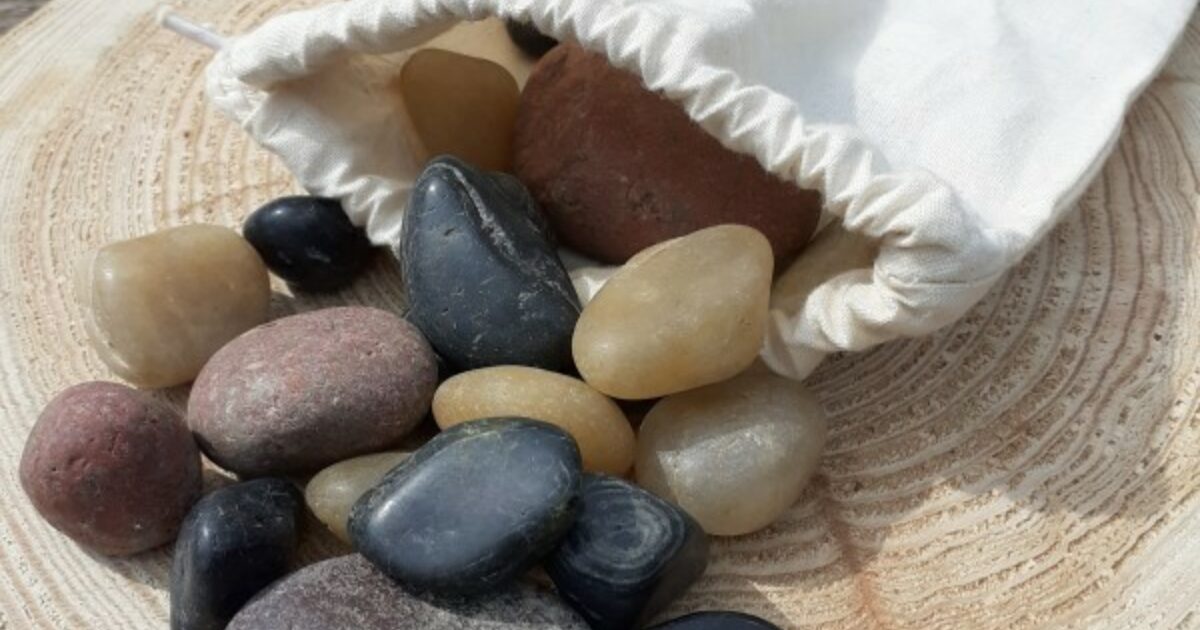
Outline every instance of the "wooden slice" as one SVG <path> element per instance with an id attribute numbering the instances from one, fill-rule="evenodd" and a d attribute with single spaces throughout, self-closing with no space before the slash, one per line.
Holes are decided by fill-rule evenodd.
<path id="1" fill-rule="evenodd" d="M 705 579 L 674 609 L 730 608 L 759 614 L 789 628 L 1159 628 L 1200 626 L 1200 495 L 1200 224 L 1200 21 L 1193 22 L 1177 54 L 1130 114 L 1120 146 L 1077 210 L 959 323 L 930 337 L 830 360 L 810 381 L 831 414 L 831 442 L 818 479 L 784 521 L 759 534 L 715 542 L 715 558 Z M 26 435 L 42 405 L 57 391 L 78 381 L 113 377 L 87 346 L 70 280 L 77 260 L 102 243 L 180 224 L 206 222 L 235 226 L 260 203 L 297 189 L 280 163 L 206 105 L 201 92 L 208 52 L 155 27 L 154 0 L 56 0 L 0 41 L 0 420 L 0 506 L 0 628 L 154 628 L 166 625 L 168 550 L 121 560 L 99 558 L 73 545 L 38 518 L 17 484 L 16 467 Z M 342 294 L 317 299 L 290 297 L 281 285 L 273 306 L 277 315 L 351 301 L 400 310 L 398 273 L 383 257 L 369 276 Z M 226 33 L 241 32 L 295 3 L 284 0 L 190 0 L 178 8 Z M 309 560 L 346 551 L 314 526 L 302 554 Z M 505 46 L 493 24 L 480 27 L 499 55 Z M 187 392 L 179 388 L 157 394 L 181 408 Z"/>

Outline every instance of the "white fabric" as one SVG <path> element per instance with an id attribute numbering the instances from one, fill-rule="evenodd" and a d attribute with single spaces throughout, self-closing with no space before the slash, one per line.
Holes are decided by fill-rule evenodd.
<path id="1" fill-rule="evenodd" d="M 366 225 L 375 242 L 395 244 L 417 164 L 399 150 L 403 135 L 376 67 L 397 62 L 373 55 L 409 49 L 458 21 L 496 15 L 528 19 L 543 31 L 599 52 L 682 105 L 690 116 L 730 148 L 753 155 L 769 170 L 802 186 L 823 191 L 828 211 L 840 217 L 847 229 L 878 239 L 881 249 L 871 272 L 846 272 L 817 287 L 798 312 L 774 312 L 762 356 L 776 372 L 802 379 L 826 352 L 864 349 L 895 337 L 925 334 L 958 318 L 1049 229 L 1081 192 L 1115 142 L 1126 107 L 1160 67 L 1192 11 L 1194 0 L 354 0 L 276 17 L 247 35 L 231 39 L 208 68 L 209 98 L 282 159 L 310 192 L 341 198 L 354 221 Z"/>

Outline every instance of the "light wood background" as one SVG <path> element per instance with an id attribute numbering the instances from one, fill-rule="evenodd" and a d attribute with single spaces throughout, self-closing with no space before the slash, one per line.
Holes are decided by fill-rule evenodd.
<path id="1" fill-rule="evenodd" d="M 1200 21 L 1193 22 L 1178 52 L 1130 114 L 1121 143 L 1099 179 L 1064 223 L 961 322 L 935 335 L 829 361 L 810 381 L 831 414 L 831 442 L 817 481 L 782 523 L 756 535 L 720 541 L 709 573 L 676 610 L 719 607 L 751 611 L 790 628 L 1200 628 L 1200 249 Z M 15 468 L 27 433 L 42 405 L 59 389 L 82 380 L 112 377 L 87 346 L 69 281 L 75 263 L 92 247 L 167 226 L 206 221 L 234 226 L 258 204 L 294 188 L 282 166 L 204 104 L 201 86 L 207 52 L 153 26 L 154 0 L 55 0 L 0 42 L 0 442 L 0 628 L 165 628 L 167 551 L 122 560 L 101 559 L 74 546 L 38 519 L 19 488 Z M 275 314 L 352 301 L 400 310 L 396 269 L 382 258 L 367 279 L 340 295 L 315 300 L 276 295 Z M 285 0 L 190 0 L 180 9 L 235 34 L 296 3 Z M 306 561 L 345 551 L 319 532 L 305 542 Z M 183 405 L 186 390 L 158 393 L 173 404 Z"/>

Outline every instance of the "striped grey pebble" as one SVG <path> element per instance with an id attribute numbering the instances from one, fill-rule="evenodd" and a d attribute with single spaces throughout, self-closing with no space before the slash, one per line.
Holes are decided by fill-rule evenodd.
<path id="1" fill-rule="evenodd" d="M 599 475 L 586 475 L 583 483 L 578 517 L 563 543 L 547 561 L 545 566 L 560 595 L 585 618 L 594 630 L 622 630 L 638 627 L 686 591 L 704 573 L 708 558 L 708 540 L 700 526 L 682 509 L 622 479 Z"/>

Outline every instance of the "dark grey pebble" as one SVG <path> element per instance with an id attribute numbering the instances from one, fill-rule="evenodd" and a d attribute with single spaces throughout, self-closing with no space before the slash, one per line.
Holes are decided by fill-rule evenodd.
<path id="1" fill-rule="evenodd" d="M 690 614 L 649 628 L 646 630 L 780 630 L 779 627 L 758 617 L 743 613 L 727 611 L 707 611 Z"/>
<path id="2" fill-rule="evenodd" d="M 529 23 L 510 19 L 505 21 L 506 30 L 513 43 L 525 53 L 534 58 L 540 58 L 559 43 L 557 40 L 542 33 Z"/>
<path id="3" fill-rule="evenodd" d="M 352 283 L 360 274 L 370 259 L 372 247 L 363 230 L 353 225 L 337 200 L 310 196 L 290 196 L 274 200 L 251 213 L 244 223 L 243 236 L 257 251 L 272 272 L 302 291 L 316 292 L 336 290 Z"/>

